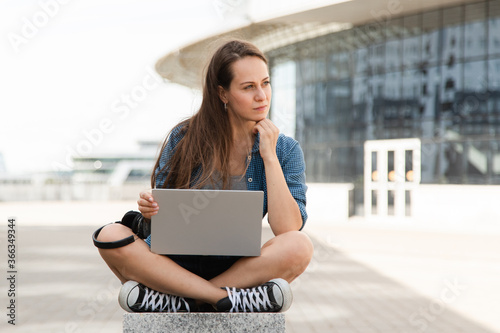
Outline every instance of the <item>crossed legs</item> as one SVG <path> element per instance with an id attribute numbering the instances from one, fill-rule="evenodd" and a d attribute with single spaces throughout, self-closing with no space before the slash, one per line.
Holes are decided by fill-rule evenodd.
<path id="1" fill-rule="evenodd" d="M 100 254 L 112 271 L 123 283 L 129 280 L 133 280 L 160 292 L 178 296 L 191 298 L 214 305 L 219 300 L 227 296 L 227 292 L 220 287 L 229 287 L 246 288 L 256 286 L 278 277 L 291 282 L 304 271 L 312 258 L 313 246 L 308 236 L 300 231 L 291 231 L 277 236 L 267 242 L 263 245 L 260 257 L 246 257 L 239 260 L 230 268 L 218 276 L 208 281 L 183 268 L 168 257 L 152 253 L 146 243 L 140 239 L 124 247 L 113 249 L 99 249 Z M 133 235 L 132 231 L 127 227 L 120 224 L 111 224 L 102 229 L 98 237 L 99 241 L 107 242 L 114 241 Z"/>

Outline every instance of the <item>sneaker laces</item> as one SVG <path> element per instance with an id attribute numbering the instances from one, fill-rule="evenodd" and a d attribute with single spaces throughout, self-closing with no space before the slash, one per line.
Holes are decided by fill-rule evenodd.
<path id="1" fill-rule="evenodd" d="M 182 297 L 161 293 L 157 291 L 145 287 L 145 295 L 142 302 L 140 309 L 150 310 L 154 312 L 176 312 L 181 309 L 183 304 L 188 312 L 190 312 L 190 308 L 188 302 Z"/>
<path id="2" fill-rule="evenodd" d="M 267 292 L 267 286 L 259 286 L 249 289 L 243 289 L 231 288 L 225 287 L 228 293 L 228 297 L 232 304 L 231 312 L 256 312 L 253 310 L 262 311 L 273 308 Z"/>

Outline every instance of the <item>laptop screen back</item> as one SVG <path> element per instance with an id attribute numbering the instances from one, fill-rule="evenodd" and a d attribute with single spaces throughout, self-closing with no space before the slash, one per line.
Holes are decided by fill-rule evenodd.
<path id="1" fill-rule="evenodd" d="M 158 213 L 152 217 L 151 234 L 151 251 L 160 254 L 209 255 L 246 256 L 260 256 L 262 228 L 263 191 L 206 190 L 178 189 L 153 189 L 153 195 L 160 208 Z"/>

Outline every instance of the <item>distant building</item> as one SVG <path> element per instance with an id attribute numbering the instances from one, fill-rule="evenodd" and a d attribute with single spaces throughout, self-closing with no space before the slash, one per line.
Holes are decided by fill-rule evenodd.
<path id="1" fill-rule="evenodd" d="M 140 141 L 138 151 L 125 154 L 113 154 L 109 153 L 73 158 L 74 167 L 72 171 L 58 172 L 50 172 L 21 175 L 0 174 L 0 201 L 19 201 L 60 200 L 66 201 L 75 200 L 113 200 L 136 199 L 141 191 L 150 188 L 150 177 L 154 164 L 159 143 L 155 141 Z"/>
<path id="2" fill-rule="evenodd" d="M 73 199 L 81 200 L 84 199 L 110 199 L 114 200 L 121 199 L 132 199 L 137 198 L 140 191 L 150 188 L 150 177 L 152 172 L 159 143 L 155 141 L 140 141 L 138 151 L 125 154 L 115 154 L 109 153 L 73 158 L 74 165 L 72 176 L 72 187 Z"/>
<path id="3" fill-rule="evenodd" d="M 118 154 L 106 153 L 81 157 L 73 157 L 74 166 L 72 179 L 74 183 L 103 184 L 114 186 L 118 186 L 126 184 L 148 183 L 155 161 L 155 156 L 159 143 L 155 141 L 139 141 L 140 147 L 138 151 L 125 154 Z"/>

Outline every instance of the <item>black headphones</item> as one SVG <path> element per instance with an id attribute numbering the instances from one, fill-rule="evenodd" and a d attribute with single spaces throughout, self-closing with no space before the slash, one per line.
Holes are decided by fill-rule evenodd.
<path id="1" fill-rule="evenodd" d="M 95 231 L 92 236 L 93 242 L 96 247 L 102 249 L 113 249 L 125 246 L 134 242 L 135 240 L 135 235 L 132 235 L 117 241 L 107 242 L 102 242 L 97 240 L 97 238 L 100 232 L 106 225 L 104 225 Z M 118 223 L 122 223 L 119 221 L 115 222 Z"/>

